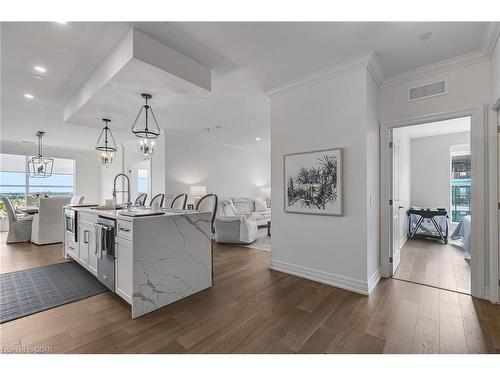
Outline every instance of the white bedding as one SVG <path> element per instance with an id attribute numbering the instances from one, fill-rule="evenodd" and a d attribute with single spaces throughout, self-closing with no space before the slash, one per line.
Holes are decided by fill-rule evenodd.
<path id="1" fill-rule="evenodd" d="M 453 232 L 450 239 L 457 240 L 461 240 L 464 251 L 464 258 L 470 260 L 471 258 L 471 244 L 470 240 L 471 226 L 471 216 L 467 215 L 462 219 Z"/>

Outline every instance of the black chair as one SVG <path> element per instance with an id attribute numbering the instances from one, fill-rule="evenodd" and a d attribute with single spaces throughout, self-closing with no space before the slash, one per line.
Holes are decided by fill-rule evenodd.
<path id="1" fill-rule="evenodd" d="M 174 198 L 174 199 L 171 204 L 170 208 L 175 209 L 186 209 L 186 205 L 188 196 L 187 194 L 181 194 Z"/>
<path id="2" fill-rule="evenodd" d="M 150 202 L 150 206 L 152 207 L 155 202 L 159 202 L 159 207 L 163 207 L 164 200 L 165 194 L 161 193 L 153 197 Z"/>
<path id="3" fill-rule="evenodd" d="M 142 193 L 144 194 L 140 194 L 135 200 L 133 204 L 136 205 L 144 206 L 146 201 L 147 195 L 147 193 Z"/>

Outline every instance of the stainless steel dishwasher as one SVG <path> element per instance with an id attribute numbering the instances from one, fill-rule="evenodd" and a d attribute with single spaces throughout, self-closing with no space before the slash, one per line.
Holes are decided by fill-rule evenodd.
<path id="1" fill-rule="evenodd" d="M 96 225 L 95 223 L 96 233 L 96 245 L 97 267 L 97 276 L 99 281 L 112 291 L 115 292 L 115 244 L 116 222 L 115 220 L 99 216 Z"/>

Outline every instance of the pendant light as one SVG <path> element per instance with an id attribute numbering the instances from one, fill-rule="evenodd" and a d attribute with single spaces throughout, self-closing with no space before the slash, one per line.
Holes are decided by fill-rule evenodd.
<path id="1" fill-rule="evenodd" d="M 100 134 L 95 147 L 96 150 L 99 151 L 98 157 L 100 162 L 102 166 L 107 167 L 112 163 L 114 158 L 114 154 L 117 150 L 116 142 L 115 141 L 111 130 L 107 124 L 112 121 L 108 119 L 102 119 L 102 121 L 106 123 Z"/>
<path id="2" fill-rule="evenodd" d="M 46 178 L 51 176 L 52 174 L 54 159 L 49 157 L 43 156 L 42 149 L 42 138 L 45 133 L 43 131 L 39 131 L 35 134 L 38 139 L 38 155 L 30 158 L 28 162 L 28 166 L 30 177 L 39 178 Z"/>
<path id="3" fill-rule="evenodd" d="M 155 144 L 154 140 L 160 135 L 160 130 L 153 111 L 148 102 L 152 97 L 152 94 L 142 93 L 141 95 L 145 100 L 145 104 L 140 109 L 132 127 L 132 131 L 136 137 L 141 138 L 141 139 L 138 143 L 137 151 L 143 156 L 148 157 L 152 155 L 155 149 Z"/>

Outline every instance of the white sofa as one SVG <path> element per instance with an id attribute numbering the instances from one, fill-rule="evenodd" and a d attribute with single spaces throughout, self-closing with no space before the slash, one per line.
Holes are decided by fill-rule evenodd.
<path id="1" fill-rule="evenodd" d="M 39 209 L 38 213 L 34 215 L 31 230 L 31 242 L 40 245 L 62 242 L 63 226 L 63 211 L 62 207 L 69 204 L 71 199 L 69 198 L 51 197 L 53 198 L 41 198 L 39 204 Z"/>
<path id="2" fill-rule="evenodd" d="M 261 208 L 257 203 L 257 212 L 256 209 L 256 200 L 252 198 L 224 198 L 219 200 L 217 215 L 215 222 L 215 238 L 217 242 L 226 243 L 239 243 L 246 244 L 254 242 L 257 236 L 257 231 L 259 226 L 267 226 L 267 222 L 271 220 L 271 209 L 265 204 Z"/>

